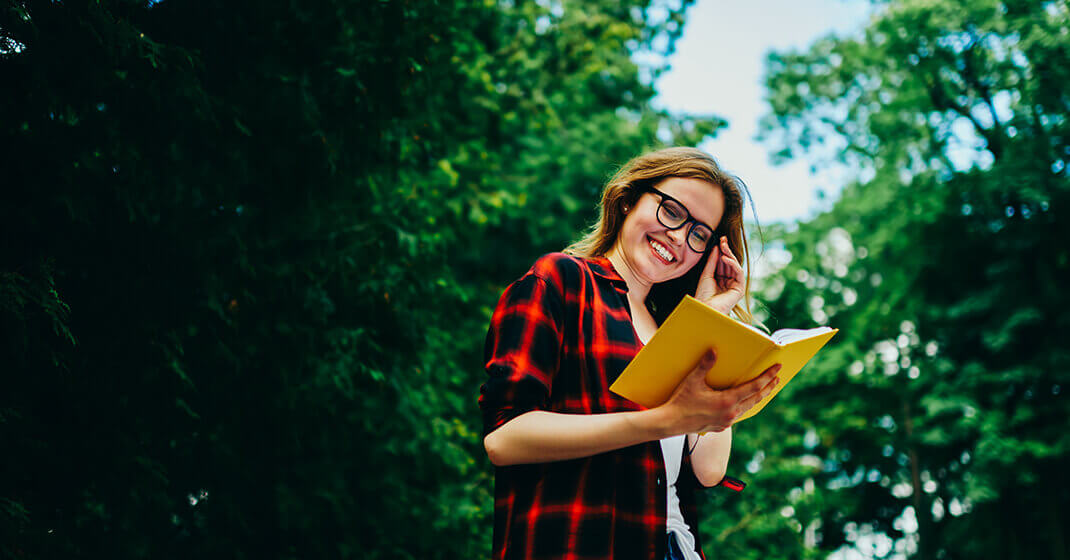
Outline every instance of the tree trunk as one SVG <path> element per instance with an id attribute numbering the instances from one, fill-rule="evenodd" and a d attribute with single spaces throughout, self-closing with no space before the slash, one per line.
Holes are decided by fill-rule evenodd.
<path id="1" fill-rule="evenodd" d="M 914 426 L 909 402 L 905 396 L 902 399 L 902 411 L 903 425 L 905 430 L 911 474 L 912 496 L 912 502 L 918 522 L 918 551 L 915 559 L 928 560 L 934 558 L 933 541 L 932 535 L 933 527 L 931 504 L 928 500 L 923 499 L 924 492 L 920 476 L 921 469 L 919 456 L 914 439 Z"/>

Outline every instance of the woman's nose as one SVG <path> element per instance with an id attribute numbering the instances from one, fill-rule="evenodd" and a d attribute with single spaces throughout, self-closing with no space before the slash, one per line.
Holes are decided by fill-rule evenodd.
<path id="1" fill-rule="evenodd" d="M 667 234 L 672 242 L 678 246 L 680 246 L 684 243 L 686 236 L 687 227 L 682 227 L 674 230 L 668 230 Z"/>

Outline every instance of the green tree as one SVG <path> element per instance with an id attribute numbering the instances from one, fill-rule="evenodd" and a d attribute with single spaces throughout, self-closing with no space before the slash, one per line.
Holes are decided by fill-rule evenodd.
<path id="1" fill-rule="evenodd" d="M 721 125 L 718 119 L 682 117 L 651 109 L 651 80 L 660 67 L 638 65 L 633 52 L 669 53 L 690 2 L 667 5 L 642 1 L 585 3 L 444 1 L 230 3 L 114 0 L 97 2 L 9 2 L 0 7 L 0 83 L 0 134 L 5 190 L 0 209 L 0 307 L 4 331 L 0 434 L 6 456 L 0 490 L 0 551 L 12 557 L 286 557 L 445 558 L 482 556 L 489 548 L 491 473 L 479 443 L 476 399 L 485 320 L 504 283 L 520 275 L 539 253 L 562 248 L 591 219 L 598 188 L 613 166 L 661 140 L 692 145 Z"/>
<path id="2" fill-rule="evenodd" d="M 843 329 L 837 340 L 774 407 L 741 429 L 739 450 L 761 450 L 766 458 L 753 477 L 770 491 L 752 525 L 769 527 L 801 557 L 817 557 L 848 544 L 874 543 L 922 558 L 1068 558 L 1064 532 L 1070 450 L 1067 423 L 1067 296 L 1059 287 L 1070 277 L 1066 248 L 1068 204 L 1066 70 L 1070 10 L 1065 2 L 903 0 L 884 3 L 860 38 L 823 38 L 804 52 L 770 54 L 767 85 L 772 112 L 765 123 L 765 136 L 781 158 L 806 157 L 817 167 L 844 166 L 857 174 L 831 210 L 794 230 L 775 230 L 769 253 L 780 258 L 783 268 L 763 281 L 771 327 L 829 323 Z M 717 519 L 747 519 L 740 507 Z"/>

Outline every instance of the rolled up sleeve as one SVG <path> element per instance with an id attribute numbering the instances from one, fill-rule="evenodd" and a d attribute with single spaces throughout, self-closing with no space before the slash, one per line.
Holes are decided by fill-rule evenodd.
<path id="1" fill-rule="evenodd" d="M 562 297 L 552 285 L 542 278 L 530 272 L 508 287 L 501 297 L 491 320 L 484 349 L 485 367 L 488 378 L 482 387 L 479 402 L 482 411 L 485 436 L 510 420 L 528 411 L 549 409 L 551 384 L 560 364 Z"/>

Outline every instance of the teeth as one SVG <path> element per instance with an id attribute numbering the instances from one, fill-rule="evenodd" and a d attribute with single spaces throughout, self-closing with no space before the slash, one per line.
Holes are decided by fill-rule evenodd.
<path id="1" fill-rule="evenodd" d="M 674 257 L 663 245 L 652 239 L 649 242 L 651 246 L 657 253 L 659 255 L 666 260 L 671 262 L 675 260 Z"/>

